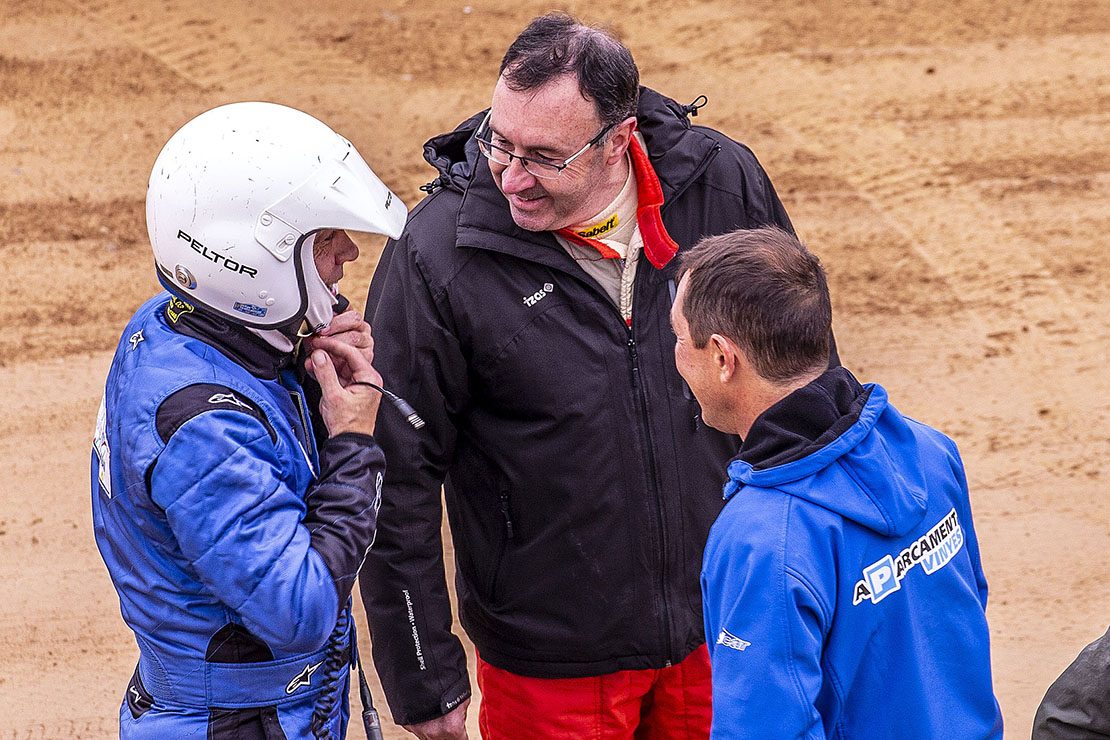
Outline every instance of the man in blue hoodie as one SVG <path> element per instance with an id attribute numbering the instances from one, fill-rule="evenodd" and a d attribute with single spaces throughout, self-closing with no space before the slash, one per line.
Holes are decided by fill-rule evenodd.
<path id="1" fill-rule="evenodd" d="M 744 438 L 738 454 L 729 465 L 725 507 L 709 533 L 701 579 L 713 685 L 712 738 L 1001 738 L 1003 721 L 992 688 L 986 606 L 987 594 L 963 470 L 955 444 L 942 434 L 897 412 L 880 385 L 862 385 L 844 368 L 827 369 L 832 306 L 819 260 L 786 231 L 766 228 L 707 238 L 681 258 L 681 277 L 671 315 L 677 367 L 701 405 L 706 424 Z"/>

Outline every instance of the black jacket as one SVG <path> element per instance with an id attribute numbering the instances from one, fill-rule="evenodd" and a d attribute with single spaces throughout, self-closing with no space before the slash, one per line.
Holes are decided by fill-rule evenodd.
<path id="1" fill-rule="evenodd" d="M 1050 686 L 1036 712 L 1032 733 L 1032 740 L 1094 740 L 1110 737 L 1110 629 L 1105 634 L 1084 648 L 1073 662 Z"/>
<path id="2" fill-rule="evenodd" d="M 550 232 L 527 232 L 516 226 L 471 136 L 481 114 L 425 145 L 425 157 L 440 171 L 435 192 L 416 207 L 400 240 L 388 242 L 369 291 L 367 310 L 376 337 L 376 365 L 393 391 L 407 398 L 428 423 L 416 432 L 388 408 L 381 412 L 376 434 L 390 461 L 375 545 L 363 569 L 362 592 L 372 631 L 375 660 L 396 722 L 419 722 L 445 714 L 469 694 L 464 652 L 450 630 L 451 614 L 442 566 L 440 484 L 444 486 L 456 555 L 460 621 L 485 661 L 520 675 L 570 677 L 661 667 L 681 660 L 704 641 L 699 586 L 701 555 L 708 529 L 721 508 L 722 471 L 739 442 L 704 426 L 697 405 L 675 369 L 670 318 L 676 264 L 657 270 L 644 258 L 637 269 L 631 331 L 605 293 L 556 242 Z M 792 228 L 772 185 L 749 149 L 710 129 L 689 124 L 686 107 L 644 88 L 637 118 L 665 196 L 662 215 L 667 231 L 683 250 L 703 236 L 765 224 Z"/>

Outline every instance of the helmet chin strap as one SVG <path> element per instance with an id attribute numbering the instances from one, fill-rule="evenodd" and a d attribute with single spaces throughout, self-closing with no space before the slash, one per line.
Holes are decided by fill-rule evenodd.
<path id="1" fill-rule="evenodd" d="M 344 311 L 350 302 L 338 295 L 336 285 L 328 286 L 320 276 L 316 267 L 313 252 L 315 233 L 306 236 L 301 249 L 301 264 L 305 282 L 308 305 L 299 328 L 294 332 L 291 326 L 283 329 L 249 329 L 281 352 L 295 352 L 299 350 L 300 341 L 321 331 L 328 326 L 336 313 Z"/>
<path id="2" fill-rule="evenodd" d="M 312 233 L 306 238 L 301 250 L 302 271 L 305 281 L 308 304 L 301 327 L 296 334 L 300 338 L 311 336 L 325 329 L 330 323 L 336 312 L 335 307 L 339 302 L 337 285 L 327 285 L 320 276 L 316 267 L 313 251 L 313 247 L 316 234 Z"/>

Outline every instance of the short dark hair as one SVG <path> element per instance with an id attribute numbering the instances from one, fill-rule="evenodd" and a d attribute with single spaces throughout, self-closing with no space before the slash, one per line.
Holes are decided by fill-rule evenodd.
<path id="1" fill-rule="evenodd" d="M 827 366 L 829 360 L 832 312 L 826 276 L 819 260 L 796 237 L 777 227 L 766 227 L 707 237 L 679 257 L 680 276 L 689 274 L 682 308 L 694 346 L 703 349 L 712 334 L 721 334 L 736 342 L 761 378 L 777 383 L 790 381 Z"/>
<path id="2" fill-rule="evenodd" d="M 516 91 L 533 90 L 565 74 L 575 74 L 584 97 L 594 102 L 599 117 L 604 125 L 614 125 L 636 114 L 639 91 L 639 73 L 631 53 L 609 30 L 584 25 L 568 14 L 557 12 L 535 18 L 512 43 L 503 57 L 499 71 L 509 89 Z"/>

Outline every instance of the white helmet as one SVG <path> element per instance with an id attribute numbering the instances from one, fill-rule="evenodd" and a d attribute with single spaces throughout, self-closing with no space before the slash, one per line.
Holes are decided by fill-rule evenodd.
<path id="1" fill-rule="evenodd" d="M 317 273 L 308 236 L 321 229 L 347 229 L 399 238 L 407 216 L 406 206 L 377 177 L 350 143 L 314 117 L 292 108 L 265 102 L 240 102 L 205 111 L 179 129 L 164 146 L 153 167 L 146 199 L 147 225 L 160 281 L 166 288 L 188 302 L 204 306 L 239 324 L 260 329 L 289 329 L 299 324 L 313 305 L 331 307 L 334 297 L 315 294 L 328 290 Z M 316 327 L 329 316 L 307 317 Z"/>

